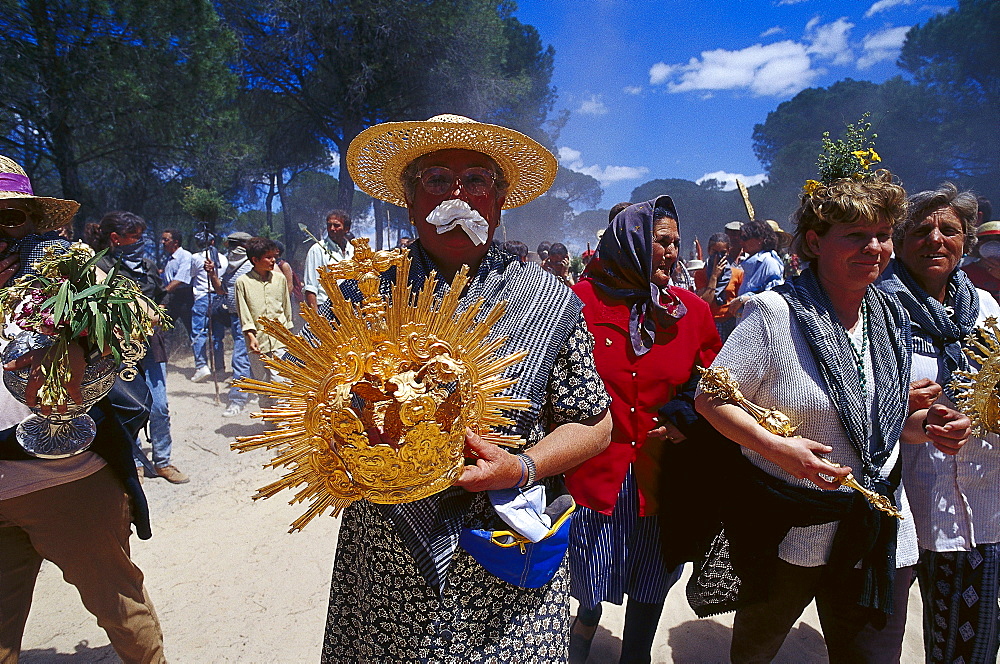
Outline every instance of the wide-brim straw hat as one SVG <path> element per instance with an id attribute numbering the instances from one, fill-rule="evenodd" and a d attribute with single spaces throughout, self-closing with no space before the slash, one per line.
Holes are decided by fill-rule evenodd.
<path id="1" fill-rule="evenodd" d="M 0 200 L 7 199 L 23 199 L 33 201 L 42 219 L 35 222 L 35 230 L 40 233 L 64 227 L 70 223 L 81 205 L 76 201 L 47 197 L 35 196 L 29 178 L 21 166 L 8 157 L 0 155 Z"/>
<path id="2" fill-rule="evenodd" d="M 503 209 L 511 209 L 525 204 L 541 195 L 551 186 L 558 169 L 558 163 L 553 154 L 536 141 L 521 133 L 502 126 L 478 122 L 463 116 L 447 114 L 433 117 L 426 121 L 390 122 L 373 126 L 360 133 L 350 144 L 346 159 L 349 173 L 359 188 L 373 197 L 406 208 L 404 189 L 401 176 L 407 165 L 422 155 L 444 149 L 467 149 L 485 154 L 496 160 L 509 184 Z"/>

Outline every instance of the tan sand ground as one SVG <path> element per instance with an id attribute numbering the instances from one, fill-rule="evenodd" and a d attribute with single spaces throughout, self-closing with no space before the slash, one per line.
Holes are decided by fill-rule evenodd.
<path id="1" fill-rule="evenodd" d="M 301 513 L 301 506 L 288 506 L 290 494 L 255 502 L 249 500 L 255 489 L 276 478 L 276 472 L 261 469 L 267 453 L 236 454 L 228 449 L 233 437 L 259 432 L 263 425 L 246 415 L 228 419 L 220 417 L 225 404 L 216 405 L 212 383 L 194 384 L 187 379 L 194 372 L 190 354 L 179 353 L 178 365 L 171 365 L 168 377 L 175 464 L 192 478 L 188 485 L 172 485 L 163 480 L 146 480 L 145 488 L 151 507 L 154 538 L 144 542 L 132 537 L 133 557 L 142 570 L 163 626 L 167 658 L 173 663 L 194 664 L 237 662 L 252 664 L 318 662 L 339 521 L 328 517 L 318 518 L 301 533 L 287 535 L 288 524 Z M 119 662 L 106 636 L 53 565 L 46 563 L 38 580 L 33 608 L 25 630 L 22 663 Z M 700 663 L 726 662 L 733 615 L 699 621 L 683 599 L 683 580 L 671 592 L 659 628 L 652 661 Z M 788 664 L 827 662 L 815 609 L 811 606 L 793 629 L 776 661 Z M 622 608 L 608 605 L 588 662 L 615 662 L 620 648 L 623 616 Z M 922 662 L 919 597 L 913 586 L 903 662 Z"/>

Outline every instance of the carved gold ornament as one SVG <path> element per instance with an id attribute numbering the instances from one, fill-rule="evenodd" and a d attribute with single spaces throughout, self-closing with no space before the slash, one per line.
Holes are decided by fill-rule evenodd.
<path id="1" fill-rule="evenodd" d="M 273 320 L 260 319 L 261 329 L 285 345 L 290 359 L 264 359 L 267 365 L 287 382 L 237 381 L 239 388 L 276 398 L 276 406 L 253 415 L 276 425 L 274 430 L 238 439 L 231 447 L 240 452 L 262 448 L 273 449 L 276 455 L 266 467 L 291 469 L 279 480 L 260 489 L 253 499 L 271 497 L 283 489 L 300 487 L 291 503 L 310 501 L 309 509 L 293 523 L 290 532 L 300 529 L 330 507 L 335 515 L 356 500 L 385 504 L 412 502 L 450 487 L 463 471 L 466 427 L 494 445 L 522 446 L 521 438 L 493 433 L 492 428 L 513 423 L 502 411 L 527 409 L 529 401 L 499 395 L 516 382 L 501 375 L 527 355 L 524 351 L 498 358 L 505 338 L 487 339 L 492 327 L 502 316 L 506 305 L 502 301 L 481 317 L 482 298 L 459 312 L 459 298 L 468 281 L 465 266 L 457 273 L 446 296 L 435 297 L 435 273 L 430 274 L 419 293 L 411 292 L 408 279 L 410 259 L 398 250 L 372 252 L 365 237 L 353 240 L 355 257 L 320 269 L 320 282 L 328 295 L 334 319 L 328 320 L 304 306 L 301 312 L 315 340 L 294 334 Z M 344 278 L 356 280 L 364 297 L 360 304 L 345 299 L 337 283 Z M 397 273 L 389 298 L 379 296 L 380 274 L 395 265 Z"/>
<path id="2" fill-rule="evenodd" d="M 702 375 L 699 386 L 703 392 L 721 400 L 736 405 L 754 417 L 761 426 L 771 433 L 784 437 L 792 436 L 796 428 L 787 415 L 777 410 L 766 409 L 747 400 L 740 391 L 738 383 L 725 367 L 711 367 L 707 369 L 698 367 Z M 851 473 L 843 478 L 833 477 L 833 480 L 862 494 L 874 508 L 902 520 L 903 516 L 887 497 L 863 487 Z M 841 465 L 817 454 L 817 456 L 832 467 L 841 467 Z"/>
<path id="3" fill-rule="evenodd" d="M 988 317 L 982 326 L 977 327 L 965 340 L 967 345 L 963 350 L 971 361 L 979 365 L 979 372 L 955 371 L 949 386 L 954 393 L 957 409 L 967 415 L 972 422 L 974 435 L 982 436 L 988 433 L 1000 434 L 1000 393 L 998 389 L 1000 381 L 1000 330 L 996 317 Z M 983 354 L 976 354 L 976 350 Z"/>

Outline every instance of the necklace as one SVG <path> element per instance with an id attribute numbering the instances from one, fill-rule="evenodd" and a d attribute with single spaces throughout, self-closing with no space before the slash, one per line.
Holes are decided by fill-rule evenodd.
<path id="1" fill-rule="evenodd" d="M 867 305 L 864 301 L 861 308 L 860 317 L 861 338 L 860 343 L 856 343 L 855 338 L 855 333 L 848 332 L 848 338 L 857 366 L 862 393 L 866 401 L 868 396 L 866 375 L 864 363 L 865 357 L 867 353 L 867 346 L 869 333 L 868 326 Z"/>

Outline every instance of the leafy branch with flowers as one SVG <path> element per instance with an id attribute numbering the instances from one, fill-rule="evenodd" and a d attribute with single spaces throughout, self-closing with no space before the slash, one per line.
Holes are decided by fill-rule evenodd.
<path id="1" fill-rule="evenodd" d="M 70 380 L 69 345 L 74 342 L 79 343 L 87 354 L 111 355 L 118 364 L 136 362 L 137 353 L 157 323 L 169 323 L 166 315 L 160 307 L 142 293 L 137 283 L 118 272 L 117 266 L 104 275 L 95 265 L 105 252 L 95 253 L 88 245 L 78 242 L 65 249 L 56 245 L 45 246 L 43 256 L 32 266 L 33 270 L 0 291 L 0 337 L 7 339 L 7 324 L 54 338 L 53 344 L 46 349 L 41 368 L 45 379 L 38 393 L 39 404 L 51 406 L 69 403 L 66 387 Z"/>
<path id="2" fill-rule="evenodd" d="M 872 125 L 867 121 L 869 113 L 865 112 L 857 123 L 848 125 L 843 138 L 832 140 L 829 131 L 823 132 L 822 149 L 817 161 L 819 180 L 808 179 L 803 187 L 806 194 L 811 196 L 824 186 L 829 186 L 838 180 L 847 178 L 862 180 L 872 175 L 871 167 L 881 162 L 881 156 L 875 151 L 874 141 L 878 134 L 867 135 Z"/>

